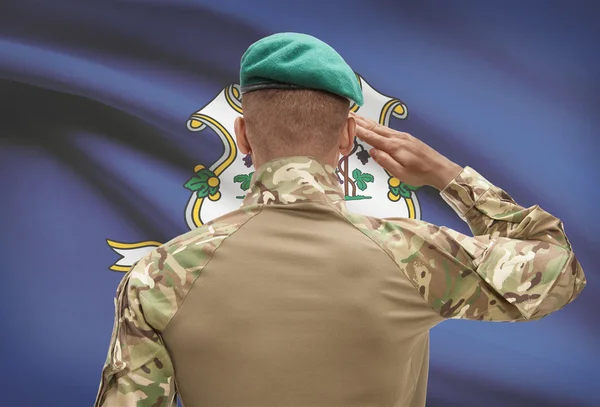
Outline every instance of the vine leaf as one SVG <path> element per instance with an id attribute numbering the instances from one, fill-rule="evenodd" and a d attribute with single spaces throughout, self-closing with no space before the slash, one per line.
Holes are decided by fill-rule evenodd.
<path id="1" fill-rule="evenodd" d="M 236 183 L 241 183 L 240 188 L 244 191 L 248 190 L 250 187 L 251 180 L 254 173 L 253 171 L 252 173 L 246 174 L 239 174 L 235 176 L 234 175 L 233 181 Z"/>
<path id="2" fill-rule="evenodd" d="M 209 186 L 208 180 L 212 178 L 217 178 L 213 172 L 206 168 L 203 168 L 195 173 L 197 174 L 193 176 L 184 184 L 185 188 L 193 192 L 196 192 L 197 198 L 204 198 L 210 195 L 216 194 L 219 190 L 219 185 L 213 186 Z"/>
<path id="3" fill-rule="evenodd" d="M 371 183 L 374 182 L 374 176 L 371 174 L 367 173 L 363 173 L 360 169 L 356 168 L 352 173 L 352 176 L 357 188 L 362 191 L 365 191 L 367 188 L 367 183 Z"/>
<path id="4" fill-rule="evenodd" d="M 390 187 L 390 189 L 394 195 L 399 195 L 404 198 L 406 198 L 406 199 L 411 197 L 413 191 L 415 191 L 419 189 L 419 187 L 412 186 L 403 182 L 402 181 L 398 187 Z"/>
<path id="5" fill-rule="evenodd" d="M 205 183 L 205 181 L 204 181 L 198 177 L 195 176 L 190 179 L 184 184 L 184 187 L 192 191 L 197 191 L 203 187 Z M 208 184 L 205 185 L 208 186 Z"/>

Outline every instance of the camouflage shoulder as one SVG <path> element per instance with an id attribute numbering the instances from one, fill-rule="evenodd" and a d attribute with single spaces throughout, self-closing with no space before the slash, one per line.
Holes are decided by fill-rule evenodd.
<path id="1" fill-rule="evenodd" d="M 378 245 L 397 263 L 402 262 L 407 254 L 419 250 L 424 241 L 420 237 L 424 234 L 436 234 L 439 228 L 427 222 L 404 218 L 397 218 L 385 219 L 353 213 L 348 213 L 344 215 L 354 226 Z"/>
<path id="2" fill-rule="evenodd" d="M 482 255 L 487 248 L 489 237 L 482 236 L 473 238 L 443 226 L 439 226 L 422 220 L 407 218 L 377 218 L 353 213 L 349 213 L 345 216 L 353 225 L 377 243 L 397 261 L 402 261 L 402 264 L 406 263 L 405 255 L 414 253 L 420 250 L 423 245 L 433 245 L 451 254 L 455 262 L 465 264 Z M 464 251 L 457 250 L 457 243 Z"/>
<path id="3" fill-rule="evenodd" d="M 260 212 L 260 206 L 249 206 L 233 211 L 205 224 L 198 228 L 181 235 L 158 247 L 138 262 L 129 273 L 129 290 L 135 290 L 144 308 L 146 319 L 155 329 L 163 330 L 177 311 L 185 296 L 210 260 L 216 249 L 222 244 L 225 239 L 233 234 L 249 220 Z"/>
<path id="4" fill-rule="evenodd" d="M 405 275 L 415 289 L 436 313 L 443 317 L 448 317 L 457 310 L 450 309 L 450 305 L 459 301 L 456 290 L 449 290 L 447 286 L 452 275 L 451 270 L 459 270 L 458 275 L 466 275 L 473 258 L 480 258 L 486 249 L 490 238 L 484 237 L 477 239 L 466 236 L 445 227 L 437 226 L 424 221 L 406 218 L 383 219 L 350 213 L 346 215 L 347 219 L 358 229 L 378 245 L 396 264 L 400 272 Z M 469 294 L 468 298 L 474 297 L 469 293 L 458 293 L 462 294 Z"/>

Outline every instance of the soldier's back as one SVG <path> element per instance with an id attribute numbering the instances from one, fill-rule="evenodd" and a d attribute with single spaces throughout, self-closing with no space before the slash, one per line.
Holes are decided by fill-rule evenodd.
<path id="1" fill-rule="evenodd" d="M 185 249 L 167 248 L 177 263 L 185 268 L 201 268 L 199 275 L 191 284 L 183 302 L 162 334 L 174 363 L 177 386 L 186 407 L 215 405 L 244 406 L 290 405 L 307 406 L 350 406 L 409 405 L 416 389 L 415 405 L 424 405 L 428 356 L 428 330 L 440 320 L 398 268 L 397 264 L 378 243 L 354 225 L 344 213 L 325 203 L 308 201 L 284 205 L 263 205 L 245 208 L 227 215 L 189 234 L 197 236 L 189 241 Z"/>

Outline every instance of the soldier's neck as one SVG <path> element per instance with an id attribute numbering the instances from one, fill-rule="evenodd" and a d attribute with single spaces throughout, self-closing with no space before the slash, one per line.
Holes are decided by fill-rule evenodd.
<path id="1" fill-rule="evenodd" d="M 282 159 L 292 157 L 309 157 L 314 159 L 320 163 L 324 165 L 329 165 L 335 168 L 337 165 L 341 155 L 337 151 L 334 153 L 314 155 L 316 154 L 308 154 L 304 153 L 279 155 L 272 157 L 262 157 L 258 155 L 251 154 L 252 162 L 256 170 L 266 163 L 279 159 Z"/>

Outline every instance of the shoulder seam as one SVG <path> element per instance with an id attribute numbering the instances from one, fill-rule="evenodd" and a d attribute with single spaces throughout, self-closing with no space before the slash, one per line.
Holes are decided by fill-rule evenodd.
<path id="1" fill-rule="evenodd" d="M 217 250 L 221 247 L 223 243 L 238 231 L 249 221 L 260 214 L 263 208 L 263 205 L 257 205 L 259 209 L 258 212 L 249 217 L 241 223 L 239 227 L 226 237 L 222 241 L 217 248 L 211 252 L 210 257 L 202 267 L 201 271 L 208 266 Z M 164 326 L 159 332 L 162 334 L 163 331 L 167 329 L 171 321 L 177 314 L 186 300 L 188 294 L 202 273 L 200 272 L 198 276 L 191 282 L 189 288 L 178 305 L 176 310 Z M 143 291 L 139 294 L 145 297 Z"/>
<path id="2" fill-rule="evenodd" d="M 400 272 L 416 290 L 418 294 L 432 311 L 436 315 L 443 319 L 442 320 L 446 319 L 439 314 L 429 303 L 420 292 L 418 288 L 404 272 L 396 261 L 386 249 L 380 244 L 355 225 L 345 214 L 338 211 L 345 220 L 357 230 L 370 240 L 386 254 L 392 261 Z M 386 219 L 382 219 L 383 221 L 388 222 Z M 360 216 L 366 216 L 365 214 Z M 337 212 L 337 208 L 333 207 L 335 208 Z"/>

